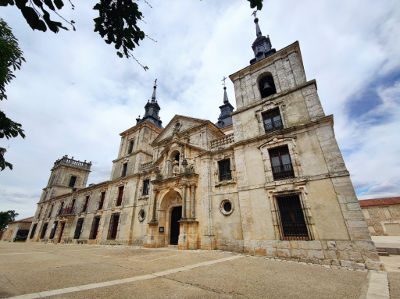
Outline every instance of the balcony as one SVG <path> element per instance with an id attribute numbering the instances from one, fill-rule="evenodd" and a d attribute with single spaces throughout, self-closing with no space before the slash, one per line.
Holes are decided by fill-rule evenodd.
<path id="1" fill-rule="evenodd" d="M 282 165 L 274 166 L 272 168 L 273 176 L 274 180 L 279 180 L 283 179 L 292 178 L 294 177 L 294 173 L 293 169 L 292 164 L 280 164 Z"/>
<path id="2" fill-rule="evenodd" d="M 73 207 L 68 207 L 64 208 L 59 212 L 58 216 L 73 216 L 78 213 L 77 212 L 75 208 Z"/>

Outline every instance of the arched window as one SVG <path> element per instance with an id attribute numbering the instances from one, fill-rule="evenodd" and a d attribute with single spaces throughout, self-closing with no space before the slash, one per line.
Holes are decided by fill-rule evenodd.
<path id="1" fill-rule="evenodd" d="M 267 74 L 263 74 L 259 80 L 258 83 L 259 90 L 262 98 L 264 98 L 276 93 L 276 88 L 274 82 L 273 77 L 271 73 L 265 73 Z"/>

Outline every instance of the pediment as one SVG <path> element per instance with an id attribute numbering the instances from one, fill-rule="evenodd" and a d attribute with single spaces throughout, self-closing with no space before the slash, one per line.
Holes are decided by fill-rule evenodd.
<path id="1" fill-rule="evenodd" d="M 180 133 L 196 127 L 201 126 L 207 123 L 208 123 L 208 121 L 200 119 L 183 116 L 179 115 L 175 115 L 165 128 L 158 136 L 153 142 L 153 144 L 157 144 L 167 139 L 172 137 L 175 133 Z"/>

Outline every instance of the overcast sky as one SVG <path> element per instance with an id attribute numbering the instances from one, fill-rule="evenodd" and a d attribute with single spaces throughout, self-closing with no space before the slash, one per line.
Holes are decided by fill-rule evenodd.
<path id="1" fill-rule="evenodd" d="M 110 178 L 112 160 L 116 158 L 120 140 L 119 133 L 135 124 L 136 116 L 143 115 L 145 102 L 151 97 L 153 79 L 158 78 L 158 94 L 162 121 L 165 126 L 175 114 L 209 119 L 215 123 L 219 114 L 218 106 L 222 104 L 221 78 L 247 66 L 252 56 L 251 44 L 255 38 L 255 29 L 248 2 L 244 0 L 147 0 L 153 8 L 139 1 L 145 17 L 144 29 L 147 34 L 157 41 L 146 40 L 135 52 L 136 57 L 150 69 L 146 72 L 133 60 L 121 59 L 117 57 L 112 47 L 104 43 L 98 34 L 93 32 L 94 1 L 73 1 L 76 7 L 73 12 L 67 4 L 63 10 L 63 16 L 76 21 L 77 32 L 64 31 L 57 34 L 32 31 L 15 8 L 1 8 L 1 16 L 12 27 L 27 60 L 7 89 L 8 101 L 0 104 L 10 118 L 23 124 L 27 137 L 0 141 L 7 149 L 6 159 L 14 164 L 14 171 L 6 170 L 0 173 L 0 210 L 15 209 L 23 218 L 33 215 L 42 189 L 46 184 L 54 161 L 66 154 L 81 160 L 94 161 L 88 183 L 97 183 Z M 400 194 L 400 2 L 396 0 L 359 0 L 323 1 L 267 0 L 259 16 L 262 32 L 270 35 L 273 46 L 278 50 L 298 40 L 300 44 L 308 81 L 316 78 L 320 98 L 326 114 L 334 114 L 336 135 L 359 198 L 382 197 Z M 230 81 L 227 85 L 229 98 L 235 107 L 233 86 Z"/>

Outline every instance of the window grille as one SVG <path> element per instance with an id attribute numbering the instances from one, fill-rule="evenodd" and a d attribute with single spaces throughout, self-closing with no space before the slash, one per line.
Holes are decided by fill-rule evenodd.
<path id="1" fill-rule="evenodd" d="M 280 113 L 279 108 L 278 108 L 262 113 L 262 115 L 265 132 L 269 132 L 281 129 L 283 128 L 283 125 Z"/>
<path id="2" fill-rule="evenodd" d="M 278 207 L 279 212 L 280 224 L 282 239 L 287 240 L 310 240 L 310 236 L 306 222 L 304 213 L 298 194 L 293 195 L 279 196 L 276 199 Z"/>
<path id="3" fill-rule="evenodd" d="M 230 180 L 232 179 L 231 172 L 230 163 L 230 159 L 223 159 L 225 160 L 218 161 L 219 173 L 219 180 L 222 181 L 226 180 Z"/>
<path id="4" fill-rule="evenodd" d="M 281 147 L 270 149 L 269 152 L 271 163 L 273 176 L 274 180 L 278 180 L 283 179 L 290 178 L 294 177 L 294 173 L 289 152 L 287 145 Z"/>

